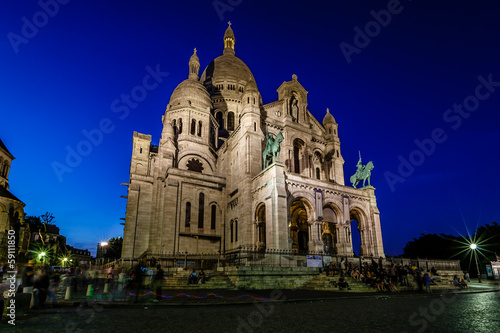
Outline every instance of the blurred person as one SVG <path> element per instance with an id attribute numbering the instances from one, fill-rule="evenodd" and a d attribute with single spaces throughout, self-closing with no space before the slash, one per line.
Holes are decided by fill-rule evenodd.
<path id="1" fill-rule="evenodd" d="M 31 293 L 33 288 L 33 281 L 35 272 L 34 269 L 35 261 L 33 260 L 29 260 L 27 264 L 25 266 L 23 270 L 22 277 L 22 283 L 23 293 Z"/>
<path id="2" fill-rule="evenodd" d="M 164 279 L 164 272 L 160 265 L 158 263 L 157 268 L 157 272 L 154 278 L 153 287 L 154 285 L 155 290 L 156 298 L 154 301 L 158 302 L 163 299 L 162 298 L 162 287 Z"/>
<path id="3" fill-rule="evenodd" d="M 32 308 L 36 308 L 35 309 L 43 307 L 46 300 L 50 283 L 49 277 L 46 271 L 43 267 L 39 267 L 36 271 L 33 281 L 33 301 Z"/>

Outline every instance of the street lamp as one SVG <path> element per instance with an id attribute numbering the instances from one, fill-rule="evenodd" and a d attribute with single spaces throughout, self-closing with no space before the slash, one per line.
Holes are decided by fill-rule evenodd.
<path id="1" fill-rule="evenodd" d="M 473 250 L 475 258 L 476 266 L 478 274 L 478 283 L 482 283 L 481 278 L 481 274 L 479 268 L 477 257 L 477 252 L 475 251 L 477 248 L 477 244 L 473 243 L 470 246 L 471 250 Z"/>
<path id="2" fill-rule="evenodd" d="M 39 262 L 43 263 L 41 262 L 43 262 L 43 258 L 46 254 L 45 252 L 41 252 L 40 254 L 39 252 L 38 258 Z"/>
<path id="3" fill-rule="evenodd" d="M 108 242 L 104 241 L 102 241 L 101 243 L 100 241 L 101 253 L 101 257 L 102 265 L 104 265 L 104 255 L 106 255 L 107 249 L 104 249 L 104 247 L 108 246 Z"/>

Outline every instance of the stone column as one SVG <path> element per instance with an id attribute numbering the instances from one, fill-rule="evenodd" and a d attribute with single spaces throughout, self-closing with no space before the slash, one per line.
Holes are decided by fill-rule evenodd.
<path id="1" fill-rule="evenodd" d="M 375 194 L 374 195 L 375 188 L 371 186 L 366 186 L 363 190 L 367 192 L 369 196 L 370 200 L 370 213 L 369 222 L 372 226 L 372 249 L 373 256 L 385 258 L 385 254 L 384 253 L 382 237 L 380 219 L 380 213 L 377 206 Z"/>
<path id="2" fill-rule="evenodd" d="M 321 230 L 322 222 L 320 221 L 314 221 L 309 224 L 309 240 L 308 245 L 309 251 L 316 252 L 322 252 L 324 249 L 324 244 L 321 237 Z"/>
<path id="3" fill-rule="evenodd" d="M 278 162 L 275 162 L 259 176 L 260 181 L 266 183 L 266 187 L 267 187 L 264 199 L 266 206 L 266 248 L 271 249 L 285 249 L 289 250 L 288 235 L 289 231 L 287 217 L 287 195 L 285 187 L 284 169 L 284 165 Z"/>

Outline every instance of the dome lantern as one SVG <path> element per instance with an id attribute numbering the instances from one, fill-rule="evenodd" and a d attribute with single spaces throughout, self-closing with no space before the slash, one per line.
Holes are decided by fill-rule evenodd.
<path id="1" fill-rule="evenodd" d="M 235 54 L 235 48 L 234 50 L 235 41 L 235 37 L 233 31 L 231 27 L 231 23 L 230 20 L 228 23 L 228 27 L 225 32 L 224 37 L 224 49 L 223 54 Z"/>

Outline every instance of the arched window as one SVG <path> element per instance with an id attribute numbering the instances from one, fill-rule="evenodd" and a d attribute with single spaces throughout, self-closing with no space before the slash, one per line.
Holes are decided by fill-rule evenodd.
<path id="1" fill-rule="evenodd" d="M 186 227 L 190 227 L 191 213 L 191 203 L 189 202 L 187 202 L 186 205 L 185 223 L 185 225 Z"/>
<path id="2" fill-rule="evenodd" d="M 316 171 L 316 179 L 320 179 L 320 170 L 317 166 Z"/>
<path id="3" fill-rule="evenodd" d="M 228 114 L 227 127 L 228 130 L 234 130 L 234 114 L 233 112 L 229 112 Z"/>
<path id="4" fill-rule="evenodd" d="M 198 222 L 198 228 L 203 228 L 204 220 L 204 195 L 205 194 L 201 193 L 199 195 L 199 203 Z"/>
<path id="5" fill-rule="evenodd" d="M 196 125 L 196 120 L 192 119 L 191 124 L 191 131 L 190 129 L 191 135 L 195 135 Z"/>
<path id="6" fill-rule="evenodd" d="M 219 128 L 224 128 L 224 123 L 223 116 L 222 112 L 218 112 L 216 115 L 216 119 L 218 124 L 219 124 Z"/>
<path id="7" fill-rule="evenodd" d="M 182 120 L 183 119 L 179 118 L 179 123 L 178 121 L 179 125 L 179 134 L 183 133 L 182 132 Z"/>
<path id="8" fill-rule="evenodd" d="M 299 152 L 299 148 L 298 146 L 294 146 L 294 172 L 296 173 L 300 173 L 300 167 Z"/>
<path id="9" fill-rule="evenodd" d="M 215 145 L 215 133 L 214 126 L 211 121 L 209 124 L 210 132 L 210 143 L 213 145 Z"/>
<path id="10" fill-rule="evenodd" d="M 216 229 L 216 205 L 212 205 L 211 208 L 211 229 L 214 230 Z"/>
<path id="11" fill-rule="evenodd" d="M 198 136 L 201 137 L 202 133 L 202 123 L 203 122 L 199 121 L 198 126 Z"/>
<path id="12" fill-rule="evenodd" d="M 305 145 L 304 141 L 298 138 L 293 141 L 293 154 L 294 172 L 298 174 L 302 173 L 301 172 L 300 157 L 300 152 L 303 151 L 303 148 Z M 306 160 L 302 162 L 306 163 L 308 161 Z M 310 162 L 309 160 L 309 164 L 310 166 Z"/>
<path id="13" fill-rule="evenodd" d="M 232 243 L 234 240 L 234 222 L 235 221 L 231 220 L 230 227 L 230 242 Z"/>
<path id="14" fill-rule="evenodd" d="M 234 220 L 234 227 L 235 225 L 234 230 L 235 230 L 234 233 L 234 241 L 237 242 L 238 240 L 238 220 Z"/>

